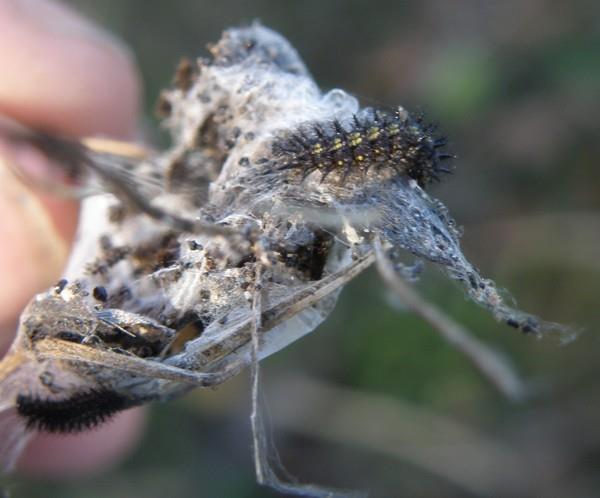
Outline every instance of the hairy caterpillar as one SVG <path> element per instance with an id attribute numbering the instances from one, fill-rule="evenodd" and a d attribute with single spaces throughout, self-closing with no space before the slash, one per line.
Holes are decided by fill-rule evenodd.
<path id="1" fill-rule="evenodd" d="M 405 175 L 415 180 L 422 187 L 434 181 L 439 181 L 441 174 L 451 172 L 446 161 L 455 157 L 443 150 L 447 143 L 446 137 L 435 137 L 435 126 L 424 123 L 422 116 L 413 117 L 401 107 L 392 112 L 368 108 L 360 114 L 354 114 L 348 123 L 343 124 L 337 119 L 324 123 L 309 123 L 302 126 L 298 130 L 284 134 L 276 139 L 272 145 L 272 152 L 280 162 L 279 170 L 299 170 L 303 179 L 315 171 L 321 172 L 321 182 L 334 173 L 342 183 L 350 174 L 357 172 L 364 175 L 373 167 L 377 172 L 383 168 L 398 175 Z"/>
<path id="2" fill-rule="evenodd" d="M 36 396 L 21 394 L 17 395 L 16 404 L 17 411 L 25 420 L 28 428 L 53 433 L 73 433 L 90 429 L 110 419 L 114 414 L 131 406 L 126 397 L 108 389 L 89 389 L 91 390 L 77 392 L 67 398 L 61 400 L 51 399 L 42 399 Z"/>

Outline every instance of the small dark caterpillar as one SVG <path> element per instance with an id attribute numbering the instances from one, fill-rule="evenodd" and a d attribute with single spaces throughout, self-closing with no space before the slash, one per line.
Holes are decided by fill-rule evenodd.
<path id="1" fill-rule="evenodd" d="M 297 169 L 302 171 L 302 181 L 315 170 L 322 173 L 321 181 L 325 180 L 331 173 L 337 172 L 341 183 L 352 173 L 357 171 L 366 174 L 370 168 L 389 168 L 398 175 L 405 175 L 417 181 L 422 188 L 433 181 L 439 181 L 441 174 L 451 172 L 445 161 L 454 157 L 443 150 L 448 141 L 443 137 L 434 137 L 435 127 L 424 124 L 421 116 L 413 117 L 400 107 L 394 113 L 375 109 L 366 109 L 359 115 L 353 115 L 351 123 L 344 125 L 338 120 L 327 123 L 311 123 L 304 125 L 297 131 L 286 134 L 276 139 L 272 145 L 272 152 L 281 164 L 278 170 Z"/>
<path id="2" fill-rule="evenodd" d="M 110 419 L 114 414 L 131 406 L 131 404 L 127 398 L 111 390 L 105 389 L 93 389 L 77 393 L 70 397 L 62 400 L 41 399 L 30 395 L 18 394 L 16 402 L 18 414 L 24 418 L 28 429 L 36 430 L 53 433 L 75 433 L 90 429 Z"/>

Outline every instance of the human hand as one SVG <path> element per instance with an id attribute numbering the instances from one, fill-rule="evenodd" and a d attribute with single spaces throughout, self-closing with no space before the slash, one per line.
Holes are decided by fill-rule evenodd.
<path id="1" fill-rule="evenodd" d="M 115 40 L 63 5 L 50 0 L 0 0 L 0 60 L 3 66 L 0 81 L 0 114 L 32 127 L 72 136 L 104 135 L 125 139 L 134 137 L 139 98 L 139 83 L 135 65 L 126 49 Z M 6 166 L 6 160 L 14 161 L 37 176 L 51 175 L 51 169 L 43 157 L 30 149 L 12 147 L 0 137 L 0 287 L 0 356 L 7 349 L 14 336 L 18 315 L 31 297 L 57 281 L 66 262 L 77 223 L 78 204 L 72 200 L 58 198 L 24 186 Z M 80 475 L 110 466 L 134 444 L 141 432 L 143 414 L 139 409 L 124 412 L 110 423 L 88 433 L 64 436 L 40 434 L 29 445 L 17 467 L 24 472 L 53 476 Z"/>

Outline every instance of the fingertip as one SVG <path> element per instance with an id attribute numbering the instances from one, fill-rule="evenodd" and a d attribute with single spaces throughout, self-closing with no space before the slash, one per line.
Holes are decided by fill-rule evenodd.
<path id="1" fill-rule="evenodd" d="M 32 0 L 17 2 L 0 2 L 0 56 L 3 66 L 0 82 L 0 112 L 31 126 L 74 136 L 103 134 L 124 138 L 133 136 L 139 107 L 140 81 L 133 58 L 129 51 L 113 37 L 105 33 L 78 14 L 55 2 Z"/>

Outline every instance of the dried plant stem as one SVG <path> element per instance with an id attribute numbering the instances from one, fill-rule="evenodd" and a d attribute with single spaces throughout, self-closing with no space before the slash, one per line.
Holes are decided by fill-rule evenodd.
<path id="1" fill-rule="evenodd" d="M 78 140 L 51 135 L 27 128 L 0 115 L 0 131 L 4 129 L 9 131 L 7 137 L 15 143 L 23 143 L 34 147 L 51 159 L 59 166 L 74 174 L 81 175 L 84 171 L 92 172 L 104 182 L 111 192 L 132 207 L 152 218 L 181 232 L 198 233 L 214 236 L 241 236 L 238 231 L 228 227 L 190 218 L 169 212 L 152 204 L 151 200 L 139 190 L 137 185 L 127 181 L 121 167 L 123 162 L 135 164 L 151 158 L 148 150 L 128 142 L 89 138 Z M 26 176 L 16 164 L 12 168 L 25 183 L 41 183 Z M 50 187 L 57 194 L 62 192 L 68 195 L 71 189 L 61 186 L 44 185 L 42 187 Z"/>
<path id="2" fill-rule="evenodd" d="M 526 394 L 526 388 L 514 370 L 499 353 L 478 340 L 463 327 L 432 304 L 424 300 L 405 283 L 393 268 L 392 264 L 385 254 L 380 241 L 376 239 L 374 245 L 378 271 L 391 290 L 401 299 L 403 304 L 409 309 L 420 316 L 428 323 L 446 340 L 455 348 L 465 355 L 471 362 L 491 383 L 498 391 L 512 401 L 522 400 Z"/>
<path id="3" fill-rule="evenodd" d="M 255 471 L 258 484 L 266 484 L 265 473 L 265 467 L 268 467 L 267 456 L 263 453 L 266 451 L 265 444 L 265 434 L 260 411 L 259 386 L 259 334 L 262 324 L 262 264 L 257 264 L 253 297 L 252 309 L 253 313 L 253 319 L 251 331 L 251 364 L 250 368 L 251 384 L 251 401 L 252 403 L 250 419 L 252 428 Z"/>
<path id="4" fill-rule="evenodd" d="M 250 367 L 251 387 L 251 414 L 250 418 L 252 431 L 254 459 L 256 478 L 258 483 L 269 487 L 279 492 L 299 496 L 318 498 L 347 498 L 352 496 L 356 498 L 364 496 L 360 493 L 337 490 L 319 486 L 294 482 L 291 478 L 287 481 L 281 479 L 269 461 L 269 447 L 274 447 L 269 442 L 269 438 L 262 412 L 259 388 L 260 374 L 259 364 L 260 334 L 262 327 L 262 285 L 263 265 L 259 263 L 256 267 L 256 273 L 252 305 L 253 317 L 251 332 L 251 363 Z M 276 450 L 272 448 L 276 455 Z"/>

